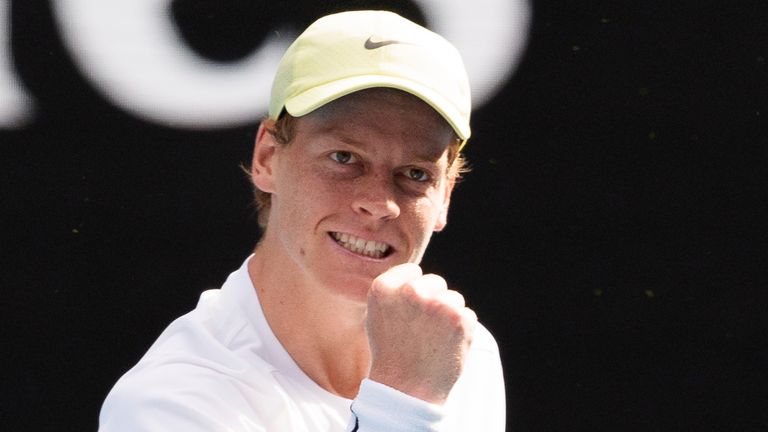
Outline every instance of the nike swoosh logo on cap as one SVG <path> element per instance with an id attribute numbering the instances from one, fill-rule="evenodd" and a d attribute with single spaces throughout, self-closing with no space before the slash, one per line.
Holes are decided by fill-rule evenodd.
<path id="1" fill-rule="evenodd" d="M 372 50 L 380 48 L 386 46 L 396 44 L 401 44 L 405 42 L 394 40 L 372 41 L 372 37 L 369 37 L 364 44 L 365 49 Z"/>

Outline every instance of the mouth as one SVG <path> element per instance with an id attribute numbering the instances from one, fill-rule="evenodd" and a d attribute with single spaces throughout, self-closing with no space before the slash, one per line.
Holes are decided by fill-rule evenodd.
<path id="1" fill-rule="evenodd" d="M 331 232 L 330 235 L 339 245 L 348 250 L 359 255 L 371 258 L 378 259 L 384 258 L 392 253 L 393 248 L 385 243 L 371 240 L 367 240 L 345 233 Z"/>

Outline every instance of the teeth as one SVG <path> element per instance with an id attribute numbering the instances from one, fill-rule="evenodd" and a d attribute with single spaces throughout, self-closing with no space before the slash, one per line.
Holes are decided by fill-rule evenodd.
<path id="1" fill-rule="evenodd" d="M 339 233 L 333 232 L 332 236 L 337 242 L 338 244 L 351 251 L 366 256 L 376 258 L 382 258 L 390 248 L 387 244 L 375 241 L 367 241 L 364 239 L 353 236 L 346 233 Z"/>

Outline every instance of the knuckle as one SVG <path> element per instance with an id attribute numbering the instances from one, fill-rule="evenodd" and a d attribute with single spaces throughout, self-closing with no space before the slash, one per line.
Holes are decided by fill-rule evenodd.
<path id="1" fill-rule="evenodd" d="M 421 281 L 429 286 L 434 289 L 439 290 L 447 290 L 447 283 L 444 278 L 436 274 L 430 273 L 422 276 Z"/>
<path id="2" fill-rule="evenodd" d="M 425 299 L 433 297 L 439 297 L 443 292 L 447 292 L 447 284 L 443 278 L 434 274 L 427 274 L 410 281 L 407 285 L 416 294 L 420 297 Z"/>
<path id="3" fill-rule="evenodd" d="M 445 292 L 447 293 L 446 294 L 450 299 L 453 303 L 459 307 L 464 307 L 466 303 L 463 295 L 457 291 L 450 290 Z"/>
<path id="4" fill-rule="evenodd" d="M 382 273 L 375 278 L 372 283 L 372 288 L 380 289 L 385 288 L 392 284 L 395 276 L 391 273 L 391 269 Z"/>
<path id="5" fill-rule="evenodd" d="M 382 275 L 373 280 L 371 287 L 369 291 L 369 296 L 377 296 L 381 294 L 388 289 L 388 285 L 386 279 L 382 279 Z"/>
<path id="6" fill-rule="evenodd" d="M 395 266 L 387 270 L 375 278 L 372 283 L 372 287 L 379 289 L 394 289 L 414 279 L 418 278 L 423 275 L 421 269 L 418 265 L 411 263 L 403 263 Z"/>
<path id="7" fill-rule="evenodd" d="M 464 307 L 462 311 L 463 320 L 465 324 L 473 329 L 477 324 L 478 321 L 476 313 L 472 309 Z"/>
<path id="8" fill-rule="evenodd" d="M 400 291 L 402 296 L 411 300 L 416 301 L 422 297 L 419 289 L 414 282 L 408 282 L 400 287 Z"/>

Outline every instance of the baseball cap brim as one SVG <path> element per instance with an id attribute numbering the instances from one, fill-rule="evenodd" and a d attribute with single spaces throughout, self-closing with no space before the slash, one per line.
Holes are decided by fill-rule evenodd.
<path id="1" fill-rule="evenodd" d="M 401 90 L 418 97 L 438 112 L 451 126 L 462 141 L 468 140 L 471 132 L 465 120 L 465 116 L 452 109 L 452 104 L 437 92 L 428 87 L 412 81 L 397 77 L 382 75 L 356 75 L 319 85 L 287 98 L 284 106 L 287 112 L 293 116 L 298 117 L 305 115 L 326 104 L 346 95 L 369 88 L 383 87 Z"/>

